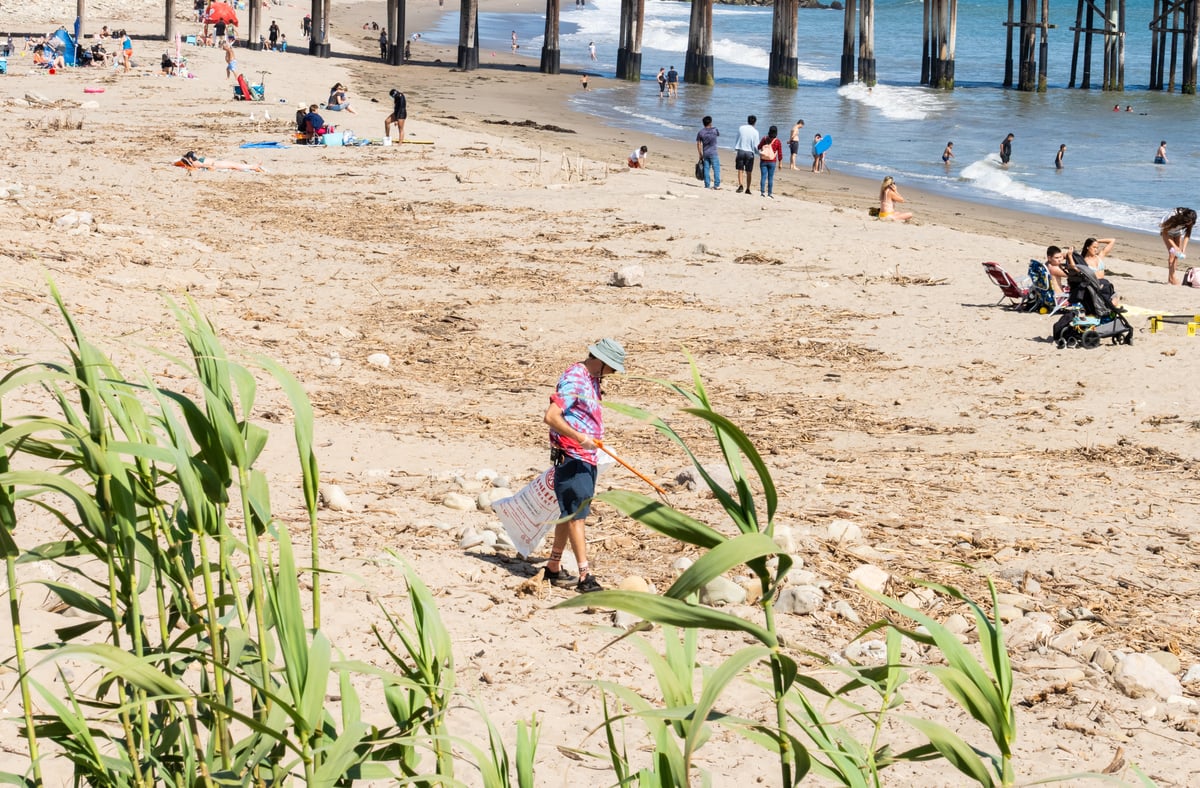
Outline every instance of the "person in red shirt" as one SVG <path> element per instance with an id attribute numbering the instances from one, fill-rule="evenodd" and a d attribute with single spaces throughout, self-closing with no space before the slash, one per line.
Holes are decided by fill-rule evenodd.
<path id="1" fill-rule="evenodd" d="M 761 139 L 758 146 L 760 165 L 760 196 L 773 198 L 773 184 L 775 172 L 779 162 L 782 158 L 782 144 L 778 137 L 778 127 L 773 125 L 769 127 L 767 136 Z"/>

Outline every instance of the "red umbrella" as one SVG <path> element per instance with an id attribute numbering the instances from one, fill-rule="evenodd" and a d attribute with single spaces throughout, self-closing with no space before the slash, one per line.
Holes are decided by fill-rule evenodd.
<path id="1" fill-rule="evenodd" d="M 228 4 L 224 2 L 216 2 L 210 4 L 205 11 L 202 19 L 204 22 L 212 24 L 222 22 L 228 25 L 238 26 L 239 22 L 235 10 Z"/>

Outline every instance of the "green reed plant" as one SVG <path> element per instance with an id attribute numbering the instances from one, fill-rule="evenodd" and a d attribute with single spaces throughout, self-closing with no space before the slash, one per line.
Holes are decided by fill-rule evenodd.
<path id="1" fill-rule="evenodd" d="M 47 746 L 73 766 L 76 782 L 96 786 L 275 785 L 301 780 L 308 786 L 342 786 L 361 779 L 391 780 L 420 773 L 419 757 L 396 757 L 398 741 L 414 753 L 434 751 L 435 776 L 412 783 L 451 785 L 456 742 L 479 757 L 474 763 L 489 779 L 531 786 L 537 724 L 520 725 L 514 764 L 487 718 L 488 750 L 449 735 L 444 720 L 455 687 L 450 639 L 424 586 L 410 570 L 414 622 L 411 627 L 384 613 L 423 658 L 410 671 L 396 673 L 341 660 L 321 627 L 317 511 L 318 466 L 312 448 L 312 410 L 299 383 L 274 362 L 261 358 L 255 364 L 272 375 L 292 405 L 303 501 L 309 527 L 311 566 L 297 566 L 287 523 L 274 515 L 266 476 L 256 466 L 267 444 L 268 431 L 251 421 L 259 388 L 252 370 L 228 359 L 214 328 L 193 304 L 171 305 L 188 351 L 187 357 L 163 356 L 181 368 L 191 368 L 199 393 L 196 400 L 146 380 L 129 380 L 79 329 L 54 287 L 50 287 L 68 331 L 65 363 L 27 363 L 0 376 L 0 551 L 4 554 L 15 654 L 23 711 L 22 730 L 31 760 L 27 775 L 0 774 L 0 782 L 40 785 Z M 28 645 L 21 630 L 22 584 L 39 583 L 81 617 L 48 642 Z M 356 684 L 377 681 L 389 696 L 398 688 L 417 690 L 394 729 L 382 730 L 364 721 Z M 18 546 L 18 513 L 33 507 L 63 528 L 64 537 L 23 550 Z M 34 678 L 38 665 L 85 659 L 100 671 L 77 680 L 60 671 L 66 699 Z M 51 404 L 57 413 L 10 418 L 3 403 L 18 393 Z M 21 580 L 21 564 L 51 565 L 58 578 Z M 300 576 L 311 577 L 312 595 L 305 600 Z M 326 698 L 335 690 L 341 699 L 331 707 Z"/>
<path id="2" fill-rule="evenodd" d="M 625 634 L 647 657 L 657 677 L 663 703 L 658 707 L 620 684 L 601 682 L 608 756 L 621 785 L 690 786 L 695 770 L 692 759 L 712 723 L 720 724 L 763 746 L 779 759 L 781 786 L 799 785 L 809 773 L 852 788 L 879 788 L 885 769 L 898 763 L 944 760 L 981 786 L 1014 785 L 1012 748 L 1016 735 L 1012 673 L 998 615 L 990 615 L 955 588 L 930 584 L 934 589 L 968 605 L 977 619 L 984 664 L 978 663 L 948 630 L 927 616 L 899 602 L 868 591 L 871 597 L 919 625 L 920 629 L 885 621 L 868 626 L 858 637 L 885 628 L 886 662 L 881 666 L 835 666 L 816 653 L 807 654 L 845 679 L 829 687 L 815 675 L 802 672 L 781 643 L 775 624 L 773 600 L 793 562 L 773 541 L 777 491 L 763 460 L 743 431 L 713 410 L 693 361 L 691 388 L 656 380 L 687 401 L 681 413 L 703 419 L 711 428 L 732 484 L 728 491 L 718 483 L 676 431 L 660 417 L 629 405 L 609 405 L 612 409 L 647 422 L 682 447 L 724 511 L 736 533 L 733 537 L 646 495 L 614 490 L 595 497 L 657 532 L 705 551 L 661 596 L 631 591 L 602 591 L 566 600 L 557 607 L 599 606 L 622 610 L 662 626 L 665 655 L 659 655 L 639 636 Z M 998 752 L 988 756 L 942 725 L 913 715 L 897 715 L 925 738 L 925 743 L 898 752 L 884 739 L 885 721 L 905 704 L 901 689 L 911 669 L 899 660 L 903 638 L 938 648 L 948 664 L 921 666 L 939 679 L 952 699 L 988 729 Z M 751 569 L 761 584 L 760 623 L 698 605 L 694 596 L 702 586 L 742 563 Z M 691 695 L 695 660 L 695 631 L 706 630 L 737 631 L 759 641 L 706 672 L 699 698 Z M 768 694 L 775 711 L 773 721 L 744 719 L 721 711 L 720 699 L 733 680 L 744 675 Z M 622 732 L 627 721 L 637 719 L 648 728 L 653 744 L 650 766 L 642 768 L 630 763 Z M 770 681 L 758 680 L 754 671 L 766 663 Z M 857 701 L 860 690 L 875 694 L 874 704 Z M 610 695 L 629 711 L 610 710 Z M 870 734 L 865 742 L 858 737 L 865 725 Z M 989 583 L 994 611 L 996 589 Z M 756 505 L 755 486 L 763 499 Z"/>

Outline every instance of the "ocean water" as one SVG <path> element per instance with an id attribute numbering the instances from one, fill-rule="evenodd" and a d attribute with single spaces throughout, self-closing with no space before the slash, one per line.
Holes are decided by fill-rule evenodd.
<path id="1" fill-rule="evenodd" d="M 716 6 L 714 13 L 715 86 L 681 85 L 677 99 L 659 99 L 655 77 L 659 67 L 684 68 L 689 4 L 647 0 L 643 52 L 643 81 L 577 93 L 573 107 L 612 126 L 644 133 L 652 151 L 654 137 L 693 142 L 702 116 L 712 115 L 728 150 L 747 114 L 757 114 L 760 132 L 775 124 L 784 140 L 796 119 L 805 119 L 799 162 L 809 166 L 812 134 L 833 135 L 834 143 L 826 158 L 831 169 L 875 179 L 891 174 L 901 183 L 979 203 L 1096 222 L 1125 229 L 1155 232 L 1161 215 L 1177 205 L 1195 206 L 1200 163 L 1199 98 L 1145 90 L 1150 71 L 1150 0 L 1128 0 L 1124 92 L 1068 89 L 1076 3 L 1058 0 L 1051 3 L 1047 92 L 1029 93 L 1003 88 L 1007 2 L 960 0 L 956 47 L 956 88 L 948 92 L 919 85 L 922 36 L 921 0 L 876 0 L 876 87 L 838 85 L 843 16 L 841 11 L 802 9 L 799 13 L 799 90 L 766 86 L 771 30 L 771 7 Z M 603 77 L 615 75 L 619 0 L 589 0 L 585 7 L 563 4 L 560 27 L 563 68 L 580 67 Z M 536 66 L 542 42 L 544 5 L 533 1 L 527 14 L 480 14 L 481 60 L 485 65 L 490 51 L 510 48 L 511 31 L 517 31 L 521 50 Z M 433 41 L 456 44 L 458 17 L 454 12 L 425 34 Z M 1015 134 L 1013 160 L 1002 168 L 997 149 L 1008 132 Z M 1092 61 L 1092 85 L 1102 83 L 1098 39 Z M 1152 164 L 1160 140 L 1167 140 L 1168 165 Z M 946 141 L 954 140 L 955 158 L 947 168 L 940 159 Z M 1055 170 L 1054 159 L 1060 144 L 1067 144 L 1064 170 Z M 596 43 L 597 61 L 588 57 L 588 42 Z"/>

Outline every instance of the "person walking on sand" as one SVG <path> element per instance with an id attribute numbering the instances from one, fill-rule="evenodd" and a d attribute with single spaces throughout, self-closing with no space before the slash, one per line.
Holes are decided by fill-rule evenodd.
<path id="1" fill-rule="evenodd" d="M 226 38 L 222 38 L 220 44 L 224 52 L 224 56 L 226 64 L 226 75 L 227 79 L 236 74 L 237 62 L 234 56 L 233 50 Z"/>
<path id="2" fill-rule="evenodd" d="M 737 193 L 745 193 L 749 195 L 751 190 L 753 169 L 758 141 L 761 138 L 755 126 L 757 119 L 755 115 L 749 115 L 746 123 L 739 127 L 734 147 L 735 153 L 735 169 L 737 173 L 738 184 Z"/>
<path id="3" fill-rule="evenodd" d="M 1009 164 L 1012 152 L 1012 142 L 1014 138 L 1014 133 L 1009 133 L 1001 143 L 999 153 L 1002 164 L 1006 166 Z"/>
<path id="4" fill-rule="evenodd" d="M 1176 275 L 1177 260 L 1186 258 L 1185 251 L 1197 218 L 1195 210 L 1183 207 L 1176 207 L 1173 212 L 1163 217 L 1160 223 L 1160 235 L 1168 252 L 1168 283 L 1174 285 L 1180 283 Z"/>
<path id="5" fill-rule="evenodd" d="M 394 106 L 392 114 L 385 119 L 385 137 L 390 138 L 391 134 L 391 127 L 395 125 L 400 143 L 404 143 L 404 128 L 407 115 L 406 106 L 406 98 L 405 94 L 397 89 L 393 89 L 389 91 L 389 96 L 393 98 Z"/>
<path id="6" fill-rule="evenodd" d="M 1160 142 L 1160 144 L 1155 154 L 1154 163 L 1157 165 L 1163 165 L 1168 163 L 1165 147 L 1166 149 L 1167 142 L 1164 140 Z"/>
<path id="7" fill-rule="evenodd" d="M 667 72 L 666 77 L 667 81 L 668 97 L 677 97 L 678 93 L 678 73 L 673 65 L 671 65 Z"/>
<path id="8" fill-rule="evenodd" d="M 588 347 L 588 357 L 567 369 L 560 378 L 543 419 L 550 431 L 551 460 L 555 466 L 554 491 L 562 518 L 572 518 L 555 526 L 551 553 L 543 571 L 543 579 L 558 587 L 570 587 L 573 583 L 577 592 L 584 593 L 602 590 L 588 563 L 585 527 L 596 485 L 598 441 L 603 440 L 602 385 L 605 375 L 624 372 L 626 352 L 617 340 L 606 338 Z M 577 563 L 579 575 L 575 578 L 562 568 L 561 561 L 568 541 Z"/>
<path id="9" fill-rule="evenodd" d="M 511 34 L 511 50 L 514 55 L 519 48 L 518 39 L 518 35 L 514 29 Z"/>
<path id="10" fill-rule="evenodd" d="M 1064 169 L 1064 159 L 1067 148 L 1066 144 L 1061 144 L 1059 149 L 1055 158 L 1055 166 L 1056 170 L 1060 170 Z"/>
<path id="11" fill-rule="evenodd" d="M 710 182 L 712 190 L 719 190 L 721 181 L 718 143 L 719 131 L 712 124 L 713 120 L 711 116 L 705 116 L 702 120 L 703 128 L 697 133 L 696 142 L 699 159 L 702 164 L 704 185 L 706 189 L 710 188 Z"/>
<path id="12" fill-rule="evenodd" d="M 889 219 L 903 221 L 908 221 L 914 215 L 910 212 L 895 212 L 895 204 L 905 202 L 904 198 L 899 193 L 892 176 L 888 176 L 883 179 L 880 189 L 878 218 L 883 219 Z"/>
<path id="13" fill-rule="evenodd" d="M 804 127 L 804 121 L 800 118 L 791 129 L 788 142 L 790 163 L 790 170 L 797 170 L 796 161 L 798 154 L 800 142 L 799 137 L 800 132 Z"/>
<path id="14" fill-rule="evenodd" d="M 944 149 L 942 156 L 942 160 L 945 165 L 949 166 L 950 160 L 954 158 L 953 147 L 953 141 L 948 141 Z"/>
<path id="15" fill-rule="evenodd" d="M 660 99 L 664 97 L 666 90 L 666 81 L 665 68 L 661 66 L 657 76 L 657 80 L 659 91 L 659 97 Z"/>

